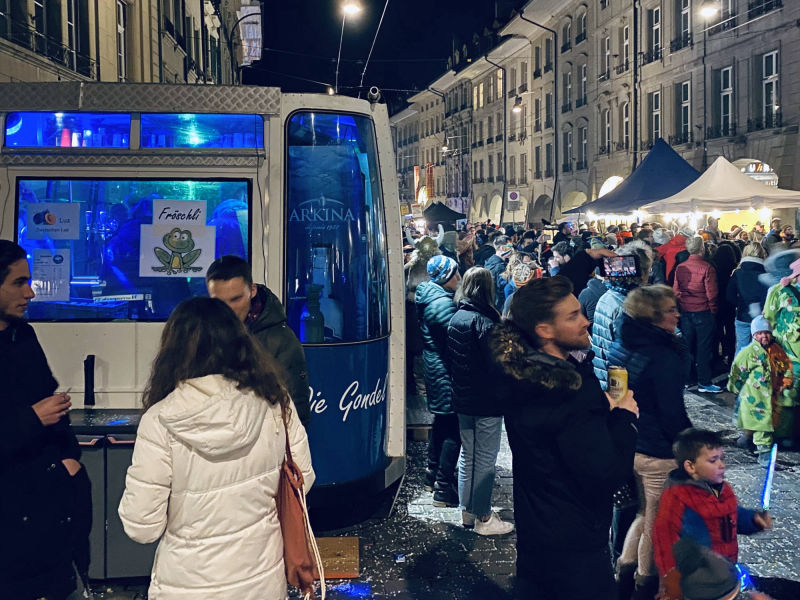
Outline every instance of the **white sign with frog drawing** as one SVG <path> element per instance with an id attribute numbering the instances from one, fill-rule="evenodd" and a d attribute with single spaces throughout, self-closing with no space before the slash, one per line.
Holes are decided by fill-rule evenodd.
<path id="1" fill-rule="evenodd" d="M 206 201 L 153 200 L 153 225 L 141 225 L 141 232 L 139 271 L 139 277 L 204 277 L 208 267 L 214 259 L 215 251 L 215 228 L 206 226 Z"/>

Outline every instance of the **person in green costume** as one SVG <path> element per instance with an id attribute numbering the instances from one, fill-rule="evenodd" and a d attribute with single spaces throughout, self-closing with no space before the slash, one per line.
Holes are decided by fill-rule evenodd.
<path id="1" fill-rule="evenodd" d="M 751 434 L 758 453 L 758 463 L 765 467 L 769 464 L 770 450 L 776 438 L 783 439 L 791 436 L 793 420 L 792 411 L 793 402 L 790 392 L 793 382 L 793 360 L 773 337 L 769 323 L 762 315 L 753 319 L 751 326 L 753 341 L 736 355 L 731 370 L 727 389 L 737 394 L 736 411 L 737 425 L 747 435 Z"/>

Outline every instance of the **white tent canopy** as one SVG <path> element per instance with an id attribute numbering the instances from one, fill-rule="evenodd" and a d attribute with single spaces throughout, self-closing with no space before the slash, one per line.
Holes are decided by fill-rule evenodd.
<path id="1" fill-rule="evenodd" d="M 697 180 L 673 196 L 642 206 L 640 210 L 653 214 L 723 211 L 746 210 L 752 208 L 759 209 L 765 207 L 772 209 L 787 208 L 800 208 L 800 191 L 786 190 L 768 186 L 747 176 L 723 157 L 719 157 Z"/>

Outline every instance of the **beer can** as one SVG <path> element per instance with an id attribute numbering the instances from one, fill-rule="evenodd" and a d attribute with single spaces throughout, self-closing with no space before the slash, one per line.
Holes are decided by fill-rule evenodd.
<path id="1" fill-rule="evenodd" d="M 614 400 L 618 402 L 623 400 L 628 391 L 628 373 L 626 368 L 618 365 L 611 365 L 608 369 L 608 393 Z"/>

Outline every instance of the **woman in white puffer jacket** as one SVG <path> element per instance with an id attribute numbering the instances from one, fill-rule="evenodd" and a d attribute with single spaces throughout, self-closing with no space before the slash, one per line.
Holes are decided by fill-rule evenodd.
<path id="1" fill-rule="evenodd" d="M 156 554 L 149 593 L 150 600 L 257 600 L 286 598 L 287 590 L 283 561 L 283 542 L 276 507 L 279 473 L 285 454 L 285 432 L 281 414 L 286 414 L 292 455 L 304 475 L 306 492 L 314 481 L 307 437 L 273 361 L 249 335 L 234 313 L 222 301 L 200 297 L 181 302 L 167 321 L 144 397 L 144 409 L 119 511 L 127 535 L 137 542 L 148 543 L 161 539 Z"/>

